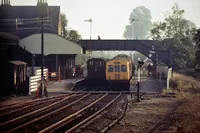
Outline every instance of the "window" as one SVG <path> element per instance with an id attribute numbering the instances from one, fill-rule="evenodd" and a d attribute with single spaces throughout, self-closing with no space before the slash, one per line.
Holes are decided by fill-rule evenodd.
<path id="1" fill-rule="evenodd" d="M 109 65 L 108 68 L 108 72 L 113 72 L 113 65 Z"/>
<path id="2" fill-rule="evenodd" d="M 99 67 L 103 66 L 102 65 L 102 62 L 100 60 L 99 62 Z"/>
<path id="3" fill-rule="evenodd" d="M 97 61 L 95 61 L 95 65 L 94 63 L 95 67 L 97 67 L 99 66 L 99 62 Z"/>
<path id="4" fill-rule="evenodd" d="M 120 72 L 120 65 L 115 65 L 115 72 Z"/>
<path id="5" fill-rule="evenodd" d="M 93 61 L 89 61 L 89 65 L 92 66 L 93 65 Z"/>
<path id="6" fill-rule="evenodd" d="M 100 60 L 99 65 L 101 68 L 104 64 L 104 62 L 102 61 L 101 62 Z"/>
<path id="7" fill-rule="evenodd" d="M 121 65 L 121 72 L 127 72 L 127 68 L 126 65 Z"/>

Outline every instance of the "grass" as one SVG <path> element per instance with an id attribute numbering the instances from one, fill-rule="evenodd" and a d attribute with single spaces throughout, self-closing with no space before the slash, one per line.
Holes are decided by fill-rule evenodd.
<path id="1" fill-rule="evenodd" d="M 171 79 L 170 83 L 170 87 L 172 92 L 176 92 L 177 96 L 180 100 L 184 101 L 182 105 L 177 109 L 178 118 L 176 120 L 175 124 L 178 128 L 178 132 L 187 133 L 200 133 L 200 82 L 196 80 L 192 77 L 189 77 L 181 74 L 175 73 L 173 79 Z M 168 92 L 166 90 L 162 92 L 164 93 Z"/>

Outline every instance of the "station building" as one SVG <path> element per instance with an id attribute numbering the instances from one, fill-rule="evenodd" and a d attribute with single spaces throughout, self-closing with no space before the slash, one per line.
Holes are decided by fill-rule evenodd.
<path id="1" fill-rule="evenodd" d="M 2 64 L 11 61 L 20 61 L 26 63 L 26 67 L 30 67 L 41 66 L 42 61 L 41 50 L 41 21 L 43 18 L 44 43 L 44 67 L 48 68 L 49 72 L 60 72 L 61 79 L 71 78 L 72 74 L 71 72 L 72 68 L 75 64 L 75 58 L 77 54 L 82 54 L 82 47 L 79 45 L 66 39 L 61 36 L 61 27 L 60 6 L 49 6 L 46 0 L 38 0 L 36 6 L 13 6 L 12 1 L 8 0 L 1 0 L 0 11 L 0 40 L 1 68 L 7 67 Z M 1 74 L 1 82 L 0 88 L 6 88 L 3 81 L 5 75 Z M 3 69 L 2 69 L 1 73 L 3 73 Z"/>

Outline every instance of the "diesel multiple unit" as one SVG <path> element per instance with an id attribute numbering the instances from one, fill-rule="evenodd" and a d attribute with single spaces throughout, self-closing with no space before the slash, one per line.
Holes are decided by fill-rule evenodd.
<path id="1" fill-rule="evenodd" d="M 114 90 L 129 90 L 130 82 L 130 81 L 132 78 L 132 61 L 130 57 L 126 55 L 119 55 L 106 62 L 106 79 Z"/>
<path id="2" fill-rule="evenodd" d="M 88 74 L 87 79 L 94 82 L 107 81 L 103 83 L 107 84 L 105 85 L 108 86 L 109 84 L 109 89 L 113 90 L 114 91 L 129 91 L 130 81 L 132 79 L 132 75 L 133 71 L 132 69 L 133 63 L 130 57 L 126 55 L 121 55 L 123 54 L 119 55 L 118 55 L 113 58 L 109 60 L 107 60 L 100 58 L 93 58 L 88 60 L 87 62 L 87 66 Z"/>

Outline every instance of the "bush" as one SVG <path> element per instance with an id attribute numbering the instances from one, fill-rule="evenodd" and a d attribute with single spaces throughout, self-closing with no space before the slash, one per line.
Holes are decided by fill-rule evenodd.
<path id="1" fill-rule="evenodd" d="M 177 81 L 173 80 L 175 79 L 170 79 L 169 86 L 169 87 L 173 89 L 177 89 L 178 88 L 178 84 Z"/>

